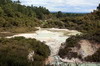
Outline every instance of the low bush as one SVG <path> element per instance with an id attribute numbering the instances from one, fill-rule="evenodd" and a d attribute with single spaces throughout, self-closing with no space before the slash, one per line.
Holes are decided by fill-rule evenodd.
<path id="1" fill-rule="evenodd" d="M 0 38 L 0 66 L 39 66 L 43 65 L 46 58 L 50 55 L 50 51 L 48 46 L 41 42 L 34 39 L 26 39 L 23 37 L 16 37 L 14 38 L 7 39 L 5 38 Z M 34 61 L 29 61 L 28 59 L 28 55 L 30 51 L 34 51 L 35 53 L 33 57 L 34 59 Z"/>

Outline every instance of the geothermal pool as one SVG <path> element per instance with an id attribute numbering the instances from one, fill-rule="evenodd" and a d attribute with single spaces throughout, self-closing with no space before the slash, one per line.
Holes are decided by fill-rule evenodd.
<path id="1" fill-rule="evenodd" d="M 61 45 L 61 43 L 66 42 L 64 41 L 72 35 L 80 34 L 80 32 L 73 30 L 64 29 L 52 28 L 39 28 L 39 30 L 38 30 L 34 33 L 27 33 L 19 34 L 12 36 L 6 38 L 18 37 L 16 36 L 22 36 L 26 38 L 34 38 L 42 42 L 43 42 L 47 43 L 45 44 L 48 45 L 51 51 L 51 56 L 54 56 L 58 54 L 59 49 Z"/>
<path id="2" fill-rule="evenodd" d="M 48 45 L 51 51 L 51 53 L 50 57 L 54 59 L 50 61 L 51 64 L 55 66 L 60 66 L 58 65 L 65 66 L 69 66 L 67 65 L 74 66 L 78 66 L 76 65 L 81 66 L 100 66 L 100 64 L 96 63 L 78 63 L 80 64 L 72 63 L 76 61 L 66 59 L 62 59 L 57 55 L 60 47 L 62 42 L 63 44 L 66 40 L 68 38 L 72 35 L 81 34 L 81 33 L 75 30 L 62 29 L 54 28 L 39 28 L 39 30 L 38 30 L 34 33 L 26 33 L 18 34 L 13 36 L 9 36 L 6 38 L 19 37 L 17 36 L 22 36 L 26 38 L 34 38 L 42 42 L 45 42 L 46 45 Z"/>

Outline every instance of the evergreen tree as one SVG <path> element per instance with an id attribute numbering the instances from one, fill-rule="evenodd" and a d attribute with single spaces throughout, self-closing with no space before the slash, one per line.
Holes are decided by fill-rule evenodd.
<path id="1" fill-rule="evenodd" d="M 19 0 L 14 3 L 20 4 L 21 3 L 20 0 Z"/>
<path id="2" fill-rule="evenodd" d="M 63 13 L 60 11 L 58 11 L 57 16 L 56 14 L 57 18 L 63 17 Z"/>
<path id="3" fill-rule="evenodd" d="M 100 3 L 99 6 L 98 5 L 97 9 L 100 10 Z"/>

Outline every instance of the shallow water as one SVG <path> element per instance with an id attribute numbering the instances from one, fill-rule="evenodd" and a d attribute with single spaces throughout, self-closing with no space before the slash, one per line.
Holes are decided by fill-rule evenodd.
<path id="1" fill-rule="evenodd" d="M 51 65 L 56 66 L 100 66 L 100 63 L 91 63 L 87 62 L 89 63 L 85 62 L 83 63 L 71 62 L 65 62 L 61 61 L 59 56 L 54 56 L 55 60 L 50 64 L 48 65 L 53 66 Z"/>

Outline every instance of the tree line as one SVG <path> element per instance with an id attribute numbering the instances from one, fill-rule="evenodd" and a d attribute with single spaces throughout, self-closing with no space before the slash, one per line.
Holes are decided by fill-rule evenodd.
<path id="1" fill-rule="evenodd" d="M 6 30 L 11 31 L 13 31 L 17 29 L 19 27 L 24 27 L 25 31 L 29 28 L 30 30 L 32 28 L 33 31 L 33 28 L 40 25 L 40 20 L 42 20 L 46 18 L 46 16 L 50 14 L 49 10 L 44 7 L 40 6 L 41 7 L 32 6 L 34 5 L 29 6 L 21 5 L 20 1 L 5 0 L 0 0 L 0 29 L 1 27 L 0 31 L 8 31 Z M 16 29 L 11 29 L 14 28 Z M 24 33 L 23 29 L 22 30 Z"/>

